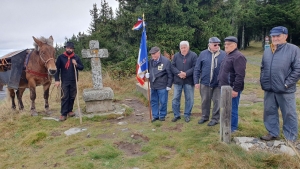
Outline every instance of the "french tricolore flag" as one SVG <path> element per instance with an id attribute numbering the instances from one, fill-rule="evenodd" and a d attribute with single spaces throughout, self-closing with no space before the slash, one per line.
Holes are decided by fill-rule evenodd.
<path id="1" fill-rule="evenodd" d="M 144 75 L 145 73 L 148 69 L 148 55 L 147 51 L 146 36 L 146 32 L 144 22 L 142 21 L 143 30 L 141 40 L 139 51 L 137 63 L 136 70 L 136 77 L 138 81 L 141 85 L 144 85 Z"/>
<path id="2" fill-rule="evenodd" d="M 138 18 L 138 19 L 137 23 L 133 26 L 132 30 L 138 30 L 142 28 L 143 26 L 143 22 L 142 18 Z"/>

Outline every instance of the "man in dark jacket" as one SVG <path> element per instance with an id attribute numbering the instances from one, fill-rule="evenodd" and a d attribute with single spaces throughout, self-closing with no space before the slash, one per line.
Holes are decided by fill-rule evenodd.
<path id="1" fill-rule="evenodd" d="M 188 41 L 181 41 L 179 46 L 180 48 L 180 52 L 176 53 L 172 61 L 172 71 L 174 78 L 174 93 L 172 103 L 172 107 L 174 115 L 172 122 L 176 122 L 177 120 L 181 119 L 180 114 L 180 102 L 182 91 L 183 90 L 184 90 L 185 98 L 185 105 L 184 114 L 185 122 L 189 122 L 190 121 L 190 117 L 194 102 L 194 88 L 193 73 L 197 58 L 197 54 L 194 52 L 190 51 L 189 45 Z"/>
<path id="2" fill-rule="evenodd" d="M 67 42 L 65 46 L 65 51 L 63 54 L 59 55 L 56 61 L 57 72 L 55 75 L 55 86 L 60 86 L 60 80 L 61 82 L 62 95 L 61 102 L 61 115 L 59 120 L 64 122 L 67 118 L 67 116 L 72 117 L 76 114 L 72 111 L 74 102 L 77 92 L 75 73 L 74 66 L 72 65 L 75 65 L 77 74 L 77 80 L 78 78 L 78 70 L 83 70 L 84 67 L 79 57 L 74 52 L 74 46 L 73 42 Z"/>
<path id="3" fill-rule="evenodd" d="M 262 60 L 260 80 L 262 89 L 264 90 L 264 124 L 268 132 L 268 134 L 260 138 L 267 141 L 272 140 L 279 139 L 280 130 L 279 127 L 279 119 L 278 108 L 280 108 L 282 114 L 283 122 L 283 133 L 286 139 L 290 141 L 294 141 L 297 140 L 298 134 L 298 119 L 296 109 L 296 99 L 295 101 L 296 84 L 300 77 L 300 51 L 298 47 L 292 44 L 285 42 L 288 36 L 288 32 L 287 28 L 282 26 L 278 26 L 273 28 L 270 32 L 270 36 L 272 37 L 272 43 L 269 48 L 265 49 Z"/>
<path id="4" fill-rule="evenodd" d="M 171 62 L 166 57 L 162 56 L 159 48 L 157 47 L 152 47 L 150 51 L 149 52 L 151 55 L 152 59 L 149 61 L 148 66 L 149 73 L 146 73 L 146 78 L 149 78 L 151 91 L 151 99 L 150 99 L 152 111 L 152 115 L 153 117 L 152 122 L 157 121 L 155 120 L 165 121 L 165 117 L 167 114 L 168 92 L 171 88 L 172 84 L 172 78 L 173 80 L 171 69 Z"/>
<path id="5" fill-rule="evenodd" d="M 220 72 L 218 77 L 219 85 L 220 87 L 226 85 L 230 85 L 232 88 L 232 105 L 231 126 L 231 132 L 235 132 L 238 128 L 238 108 L 240 97 L 240 95 L 244 88 L 244 80 L 245 76 L 246 64 L 247 61 L 243 54 L 237 49 L 237 45 L 238 41 L 236 37 L 232 36 L 230 36 L 225 38 L 225 51 L 227 55 L 223 61 L 220 68 Z"/>
<path id="6" fill-rule="evenodd" d="M 210 123 L 209 121 L 208 126 L 213 126 L 218 124 L 220 116 L 220 88 L 218 87 L 218 83 L 217 79 L 219 72 L 221 63 L 226 55 L 224 51 L 220 49 L 220 44 L 221 42 L 219 38 L 215 37 L 211 37 L 209 40 L 208 49 L 201 52 L 197 60 L 194 70 L 194 74 L 193 74 L 195 86 L 196 90 L 200 88 L 201 101 L 202 117 L 198 122 L 198 124 L 202 124 L 209 120 L 210 114 L 211 105 L 211 101 L 213 101 L 212 117 Z M 199 83 L 200 80 L 200 85 Z"/>

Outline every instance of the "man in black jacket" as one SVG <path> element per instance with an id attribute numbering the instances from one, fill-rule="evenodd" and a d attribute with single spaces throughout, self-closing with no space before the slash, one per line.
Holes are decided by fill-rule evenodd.
<path id="1" fill-rule="evenodd" d="M 148 64 L 149 64 L 148 68 L 150 73 L 146 73 L 146 78 L 149 78 L 151 90 L 151 100 L 152 115 L 153 117 L 152 122 L 157 121 L 155 120 L 165 121 L 165 117 L 167 114 L 168 92 L 171 88 L 172 84 L 172 80 L 171 63 L 166 57 L 162 56 L 159 48 L 157 47 L 152 47 L 150 51 L 149 52 L 151 55 L 152 59 L 150 60 Z"/>
<path id="2" fill-rule="evenodd" d="M 197 54 L 194 52 L 190 51 L 189 45 L 188 41 L 181 41 L 179 46 L 180 48 L 180 52 L 176 53 L 172 61 L 172 71 L 174 78 L 174 94 L 172 102 L 172 107 L 174 115 L 172 122 L 176 122 L 177 120 L 181 119 L 180 114 L 180 102 L 182 91 L 183 90 L 184 90 L 185 98 L 185 105 L 184 114 L 185 122 L 189 122 L 190 121 L 190 117 L 194 102 L 194 86 L 193 75 L 194 69 L 197 59 Z"/>
<path id="3" fill-rule="evenodd" d="M 61 102 L 61 115 L 59 119 L 61 121 L 65 121 L 67 118 L 67 116 L 72 117 L 76 114 L 72 111 L 74 102 L 77 92 L 75 73 L 74 66 L 72 65 L 75 65 L 77 74 L 77 80 L 78 78 L 78 70 L 83 70 L 84 67 L 79 57 L 79 56 L 74 53 L 74 46 L 73 42 L 67 42 L 65 48 L 66 51 L 63 54 L 59 55 L 56 61 L 57 72 L 55 75 L 55 86 L 60 86 L 60 80 L 61 82 L 62 95 Z"/>
<path id="4" fill-rule="evenodd" d="M 237 45 L 238 41 L 236 37 L 232 36 L 230 36 L 225 38 L 225 51 L 227 55 L 223 61 L 221 65 L 219 74 L 218 76 L 219 86 L 230 85 L 232 88 L 232 105 L 231 126 L 231 132 L 235 132 L 238 128 L 238 108 L 240 97 L 240 95 L 244 88 L 244 80 L 245 76 L 246 64 L 247 61 L 243 54 L 237 49 Z"/>

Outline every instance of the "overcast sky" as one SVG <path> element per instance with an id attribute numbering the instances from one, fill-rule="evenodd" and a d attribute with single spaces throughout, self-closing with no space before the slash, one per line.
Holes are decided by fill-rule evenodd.
<path id="1" fill-rule="evenodd" d="M 92 18 L 89 12 L 93 7 L 93 4 L 96 3 L 98 8 L 100 8 L 101 0 L 1 0 L 0 11 L 0 57 L 12 51 L 30 48 L 32 48 L 33 41 L 32 36 L 38 37 L 43 36 L 48 38 L 51 34 L 54 39 L 54 43 L 63 44 L 65 40 L 65 37 L 70 38 L 73 34 L 77 35 L 79 32 L 83 32 L 87 33 Z M 118 2 L 115 0 L 106 0 L 112 8 L 114 12 L 118 6 Z"/>

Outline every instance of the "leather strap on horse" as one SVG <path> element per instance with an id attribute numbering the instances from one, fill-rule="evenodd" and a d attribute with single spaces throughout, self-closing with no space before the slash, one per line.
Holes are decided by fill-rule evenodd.
<path id="1" fill-rule="evenodd" d="M 46 73 L 41 73 L 28 69 L 26 69 L 26 72 L 37 76 L 42 77 L 48 78 L 48 74 Z"/>

